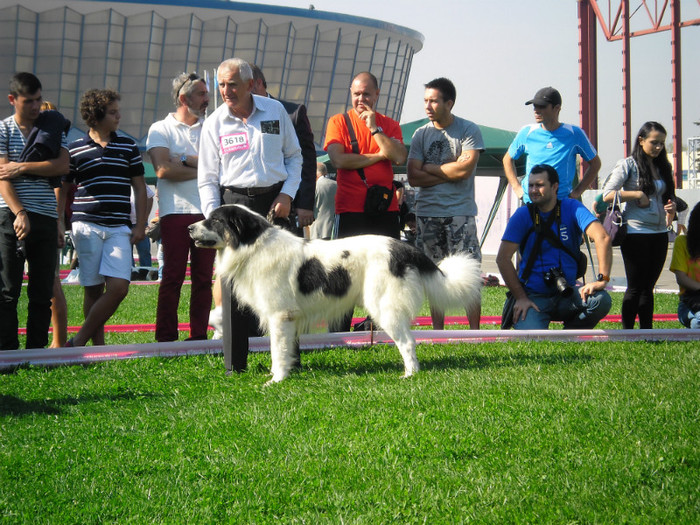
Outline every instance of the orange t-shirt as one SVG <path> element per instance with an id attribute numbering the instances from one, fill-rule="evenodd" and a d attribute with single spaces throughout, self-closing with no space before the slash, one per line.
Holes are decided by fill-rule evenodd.
<path id="1" fill-rule="evenodd" d="M 337 169 L 336 213 L 355 212 L 363 212 L 367 188 L 356 170 Z M 337 114 L 330 118 L 327 128 L 324 148 L 327 152 L 329 144 L 338 143 L 343 145 L 346 153 L 352 153 L 351 141 L 343 114 Z M 357 139 L 360 154 L 379 153 L 380 149 L 364 122 L 357 115 L 354 109 L 348 111 Z M 378 184 L 393 190 L 393 173 L 392 164 L 388 159 L 364 168 L 365 177 L 369 186 Z M 383 129 L 383 133 L 389 137 L 397 139 L 403 143 L 402 134 L 399 124 L 391 118 L 377 113 L 376 118 L 376 124 Z M 388 211 L 398 211 L 397 200 L 393 198 Z"/>

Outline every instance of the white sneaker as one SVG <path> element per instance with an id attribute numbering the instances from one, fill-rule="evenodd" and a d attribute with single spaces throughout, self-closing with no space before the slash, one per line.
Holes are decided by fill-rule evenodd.
<path id="1" fill-rule="evenodd" d="M 71 270 L 67 276 L 61 281 L 64 284 L 79 284 L 79 270 L 80 269 L 76 268 Z"/>
<path id="2" fill-rule="evenodd" d="M 223 335 L 222 331 L 223 329 L 222 307 L 218 306 L 210 311 L 209 320 L 209 324 L 214 330 L 213 339 L 221 339 Z"/>

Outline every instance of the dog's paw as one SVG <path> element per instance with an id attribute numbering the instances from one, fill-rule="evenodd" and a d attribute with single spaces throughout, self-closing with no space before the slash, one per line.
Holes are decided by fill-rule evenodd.
<path id="1" fill-rule="evenodd" d="M 405 369 L 405 372 L 402 378 L 409 378 L 413 376 L 419 371 L 419 367 L 416 362 L 414 366 Z"/>
<path id="2" fill-rule="evenodd" d="M 282 381 L 287 377 L 285 376 L 280 376 L 282 377 L 276 376 L 274 376 L 263 385 L 266 387 L 273 385 Z"/>

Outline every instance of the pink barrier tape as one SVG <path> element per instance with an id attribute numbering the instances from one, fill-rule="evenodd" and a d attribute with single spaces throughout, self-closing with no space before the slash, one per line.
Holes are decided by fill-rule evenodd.
<path id="1" fill-rule="evenodd" d="M 18 350 L 0 352 L 0 370 L 11 369 L 24 365 L 47 366 L 86 364 L 111 360 L 120 360 L 150 357 L 172 357 L 207 354 L 220 354 L 223 350 L 221 340 L 204 340 L 141 344 L 80 347 L 74 348 Z M 532 330 L 528 331 L 500 330 L 473 331 L 469 330 L 420 330 L 412 332 L 418 343 L 430 344 L 481 343 L 519 341 L 547 341 L 570 342 L 605 341 L 699 341 L 700 337 L 698 331 L 687 329 L 668 329 L 634 330 L 616 329 L 612 330 Z M 300 349 L 307 350 L 338 347 L 362 347 L 377 344 L 393 344 L 392 340 L 382 331 L 374 332 L 351 332 L 308 334 L 300 338 Z M 269 337 L 250 338 L 250 351 L 255 352 L 269 352 Z"/>
<path id="2" fill-rule="evenodd" d="M 117 325 L 105 325 L 105 332 L 119 333 L 138 332 L 155 332 L 155 324 L 119 324 Z M 468 320 L 466 316 L 445 317 L 445 325 L 468 325 Z M 501 316 L 481 316 L 481 325 L 499 325 L 501 321 Z M 654 321 L 662 322 L 677 321 L 677 314 L 656 314 L 653 318 Z M 412 326 L 432 326 L 432 321 L 430 317 L 424 316 L 415 318 Z M 608 315 L 602 320 L 606 322 L 621 322 L 621 315 Z M 189 324 L 185 323 L 180 323 L 177 330 L 187 332 L 189 329 Z M 80 326 L 72 326 L 67 328 L 68 333 L 74 333 L 79 331 Z M 18 333 L 23 335 L 26 334 L 26 328 L 19 328 Z M 360 318 L 352 318 L 353 324 L 364 320 Z"/>

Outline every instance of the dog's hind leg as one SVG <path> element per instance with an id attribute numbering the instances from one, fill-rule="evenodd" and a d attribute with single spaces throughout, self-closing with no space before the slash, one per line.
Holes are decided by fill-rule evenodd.
<path id="1" fill-rule="evenodd" d="M 269 325 L 271 354 L 272 368 L 271 366 L 272 378 L 269 383 L 280 382 L 289 376 L 290 371 L 294 363 L 296 332 L 296 325 L 294 321 L 289 320 L 288 316 L 284 315 L 270 320 Z"/>
<path id="2" fill-rule="evenodd" d="M 404 377 L 409 377 L 418 372 L 419 368 L 416 352 L 416 344 L 415 339 L 410 330 L 410 319 L 403 316 L 397 317 L 393 315 L 387 315 L 384 309 L 384 313 L 380 312 L 370 313 L 380 326 L 394 341 L 403 359 L 404 365 Z"/>
<path id="3" fill-rule="evenodd" d="M 401 326 L 399 327 L 394 327 L 391 331 L 384 329 L 387 333 L 394 341 L 399 350 L 404 362 L 404 377 L 410 377 L 419 371 L 419 365 L 416 353 L 416 342 L 408 327 Z"/>

